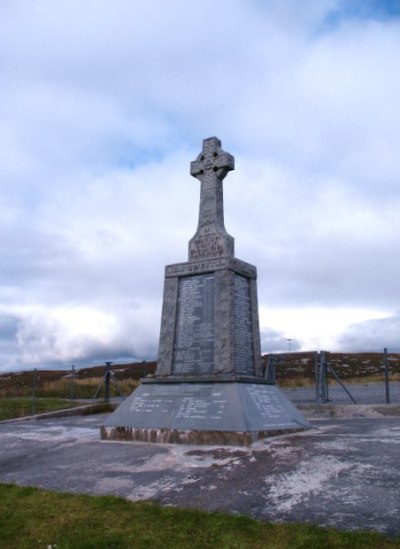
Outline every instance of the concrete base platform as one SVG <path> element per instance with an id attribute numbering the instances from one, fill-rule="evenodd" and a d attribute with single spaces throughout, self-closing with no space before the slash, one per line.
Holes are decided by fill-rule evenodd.
<path id="1" fill-rule="evenodd" d="M 167 443 L 247 445 L 258 439 L 285 433 L 291 433 L 310 428 L 309 424 L 302 415 L 276 386 L 263 383 L 217 382 L 203 383 L 158 383 L 144 384 L 131 394 L 107 420 L 101 429 L 101 439 L 106 440 L 130 440 Z"/>

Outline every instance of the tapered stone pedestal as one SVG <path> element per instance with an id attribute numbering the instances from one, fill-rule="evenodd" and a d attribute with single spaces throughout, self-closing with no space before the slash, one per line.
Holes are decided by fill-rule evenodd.
<path id="1" fill-rule="evenodd" d="M 263 437 L 302 430 L 309 426 L 298 411 L 276 386 L 262 383 L 246 382 L 237 382 L 230 380 L 225 382 L 208 382 L 144 383 L 118 408 L 102 428 L 102 439 L 133 440 L 152 442 L 199 444 L 225 444 L 234 445 L 249 444 Z"/>

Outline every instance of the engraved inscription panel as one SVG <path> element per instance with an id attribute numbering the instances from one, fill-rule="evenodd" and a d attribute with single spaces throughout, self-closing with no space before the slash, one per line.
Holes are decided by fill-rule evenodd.
<path id="1" fill-rule="evenodd" d="M 280 400 L 276 391 L 269 390 L 264 386 L 249 384 L 246 389 L 260 417 L 269 422 L 279 420 L 287 417 L 287 411 Z"/>
<path id="2" fill-rule="evenodd" d="M 195 396 L 185 397 L 181 400 L 179 407 L 176 413 L 176 418 L 183 420 L 221 420 L 227 403 L 227 400 L 223 398 L 221 392 L 214 391 L 210 396 L 206 397 Z"/>
<path id="3" fill-rule="evenodd" d="M 254 375 L 253 337 L 252 330 L 251 312 L 250 289 L 249 280 L 241 275 L 235 274 L 234 279 L 234 342 L 235 364 L 235 372 L 244 375 Z"/>
<path id="4" fill-rule="evenodd" d="M 128 411 L 144 414 L 165 414 L 169 415 L 176 409 L 177 401 L 182 401 L 178 408 L 178 414 L 182 417 L 191 417 L 191 414 L 199 415 L 199 413 L 209 408 L 215 408 L 215 404 L 218 408 L 218 398 L 216 403 L 214 404 L 211 399 L 212 395 L 212 386 L 183 385 L 177 386 L 172 385 L 158 386 L 151 387 L 140 396 L 136 396 L 131 405 Z"/>
<path id="5" fill-rule="evenodd" d="M 223 390 L 210 384 L 206 385 L 196 384 L 180 384 L 178 385 L 152 386 L 143 389 L 142 393 L 134 398 L 129 408 L 129 413 L 140 417 L 144 424 L 151 425 L 155 417 L 157 422 L 165 427 L 169 425 L 171 420 L 177 425 L 181 425 L 187 428 L 195 428 L 200 420 L 204 421 L 204 425 L 213 426 L 218 426 L 225 416 L 228 404 L 227 396 Z"/>
<path id="6" fill-rule="evenodd" d="M 172 369 L 173 374 L 180 374 L 195 375 L 212 373 L 214 357 L 214 276 L 205 274 L 182 278 L 179 282 L 178 303 L 174 350 L 174 357 Z"/>

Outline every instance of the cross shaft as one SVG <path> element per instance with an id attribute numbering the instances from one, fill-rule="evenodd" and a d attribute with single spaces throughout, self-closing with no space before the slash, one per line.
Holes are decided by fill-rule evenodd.
<path id="1" fill-rule="evenodd" d="M 216 136 L 203 140 L 203 148 L 195 161 L 191 162 L 190 174 L 201 181 L 200 207 L 198 227 L 195 235 L 189 243 L 189 260 L 196 260 L 204 258 L 227 256 L 233 256 L 233 239 L 226 231 L 224 225 L 223 196 L 223 187 L 222 182 L 228 172 L 234 169 L 234 157 L 221 149 L 221 142 Z"/>

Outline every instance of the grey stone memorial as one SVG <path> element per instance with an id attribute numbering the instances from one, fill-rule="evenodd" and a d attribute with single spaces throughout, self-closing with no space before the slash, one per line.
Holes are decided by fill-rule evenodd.
<path id="1" fill-rule="evenodd" d="M 221 149 L 221 142 L 215 137 L 204 139 L 201 154 L 191 163 L 190 174 L 201 181 L 199 222 L 196 233 L 189 242 L 189 261 L 166 266 L 157 370 L 153 378 L 142 379 L 142 383 L 119 407 L 109 418 L 101 430 L 102 439 L 113 439 L 204 444 L 247 444 L 265 436 L 307 429 L 309 425 L 300 413 L 277 387 L 263 378 L 259 330 L 256 267 L 234 257 L 234 240 L 227 232 L 224 225 L 223 196 L 223 180 L 229 171 L 234 169 L 234 157 Z"/>

